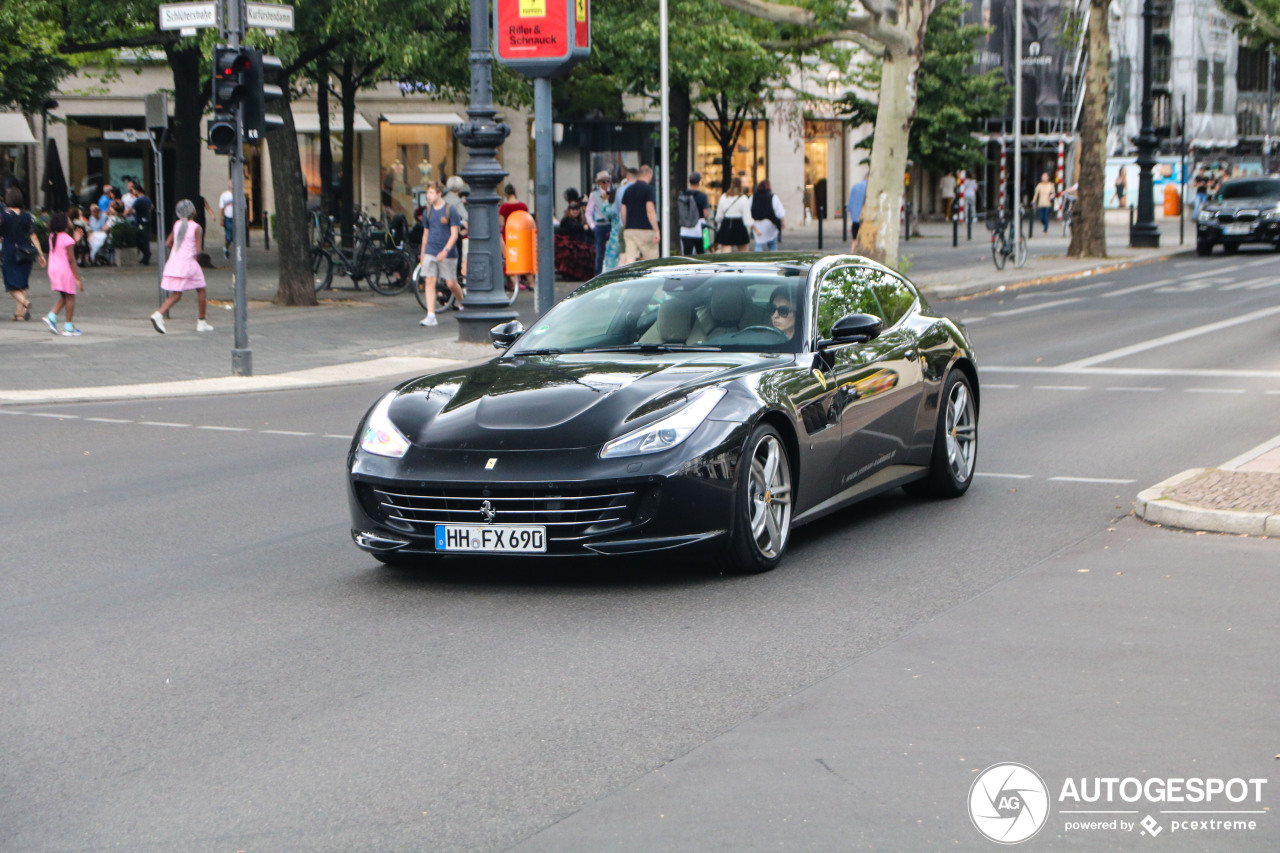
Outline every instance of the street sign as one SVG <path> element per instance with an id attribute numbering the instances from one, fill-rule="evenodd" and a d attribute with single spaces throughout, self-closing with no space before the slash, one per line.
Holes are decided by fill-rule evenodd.
<path id="1" fill-rule="evenodd" d="M 131 143 L 146 139 L 152 138 L 152 134 L 148 131 L 129 129 L 118 131 L 103 131 L 102 138 L 107 140 L 120 141 Z"/>
<path id="2" fill-rule="evenodd" d="M 583 61 L 590 57 L 591 43 L 590 10 L 590 0 L 574 0 L 574 34 L 573 55 L 576 60 Z"/>
<path id="3" fill-rule="evenodd" d="M 248 2 L 246 6 L 246 26 L 266 30 L 269 36 L 280 30 L 291 31 L 295 30 L 294 19 L 294 8 L 289 5 L 284 5 Z"/>
<path id="4" fill-rule="evenodd" d="M 495 44 L 494 54 L 498 62 L 530 77 L 549 77 L 573 64 L 572 54 L 575 32 L 575 0 L 495 0 L 494 40 Z"/>
<path id="5" fill-rule="evenodd" d="M 199 2 L 194 3 L 165 4 L 159 5 L 159 25 L 161 30 L 180 30 L 183 36 L 195 35 L 197 28 L 218 27 L 218 2 Z"/>

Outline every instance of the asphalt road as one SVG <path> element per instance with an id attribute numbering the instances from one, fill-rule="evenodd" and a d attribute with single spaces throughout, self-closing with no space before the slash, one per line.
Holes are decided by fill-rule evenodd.
<path id="1" fill-rule="evenodd" d="M 350 430 L 382 385 L 208 399 L 0 408 L 8 513 L 0 535 L 0 679 L 6 698 L 0 724 L 0 850 L 498 850 L 521 844 L 530 849 L 995 849 L 967 821 L 962 806 L 975 770 L 1034 750 L 1050 769 L 1191 775 L 1197 765 L 1244 777 L 1273 771 L 1276 688 L 1275 541 L 1174 534 L 1127 518 L 1136 491 L 1188 467 L 1217 464 L 1273 436 L 1280 421 L 1280 286 L 1272 253 L 1173 259 L 1115 273 L 936 306 L 969 323 L 983 370 L 979 477 L 965 499 L 936 503 L 888 495 L 797 531 L 784 566 L 769 575 L 739 579 L 668 560 L 527 567 L 451 565 L 429 575 L 386 570 L 349 544 L 342 469 Z M 1277 849 L 1280 828 L 1269 804 L 1258 832 L 1243 836 L 1084 837 L 1046 830 L 1027 849 Z M 1143 649 L 1142 676 L 1119 688 L 1110 667 L 1125 655 L 1120 626 L 1168 632 L 1169 645 Z M 820 730 L 848 758 L 811 781 L 783 771 L 788 749 L 819 757 L 802 739 Z M 914 697 L 899 683 L 904 665 L 954 658 L 928 694 Z M 1070 586 L 1091 566 L 1097 579 L 1126 571 L 1153 586 L 1074 594 Z M 976 739 L 970 715 L 986 701 L 1007 703 Z M 857 696 L 857 725 L 830 725 Z M 1003 680 L 1013 671 L 1036 673 L 1021 691 Z M 1188 577 L 1176 591 L 1159 585 L 1160 577 Z M 921 743 L 903 771 L 903 744 Z M 1035 681 L 1060 670 L 1054 691 Z M 1075 737 L 1095 730 L 1090 750 Z"/>

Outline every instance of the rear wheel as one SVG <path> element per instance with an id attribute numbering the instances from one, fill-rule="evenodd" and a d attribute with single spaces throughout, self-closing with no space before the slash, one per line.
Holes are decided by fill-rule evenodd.
<path id="1" fill-rule="evenodd" d="M 320 291 L 328 288 L 331 284 L 333 273 L 333 262 L 327 253 L 319 248 L 314 248 L 311 254 L 311 269 L 313 274 L 315 291 Z"/>
<path id="2" fill-rule="evenodd" d="M 369 273 L 368 280 L 371 289 L 380 295 L 393 296 L 404 292 L 411 284 L 412 261 L 409 255 L 399 250 L 386 250 L 377 260 L 377 266 Z"/>
<path id="3" fill-rule="evenodd" d="M 1013 256 L 1014 263 L 1015 267 L 1020 268 L 1025 265 L 1027 258 L 1027 249 L 1025 237 L 1019 236 L 1017 242 Z"/>
<path id="4" fill-rule="evenodd" d="M 728 551 L 722 561 L 725 570 L 737 573 L 750 574 L 768 571 L 777 566 L 789 540 L 793 497 L 790 464 L 785 444 L 776 429 L 763 423 L 752 432 L 740 463 L 733 522 Z"/>
<path id="5" fill-rule="evenodd" d="M 944 385 L 928 475 L 925 479 L 909 484 L 904 490 L 915 497 L 957 497 L 963 495 L 971 484 L 975 468 L 978 433 L 977 428 L 977 410 L 969 380 L 961 370 L 953 370 Z"/>
<path id="6" fill-rule="evenodd" d="M 1004 253 L 1004 245 L 999 234 L 992 234 L 992 255 L 994 264 L 999 271 L 1004 269 L 1006 257 Z"/>

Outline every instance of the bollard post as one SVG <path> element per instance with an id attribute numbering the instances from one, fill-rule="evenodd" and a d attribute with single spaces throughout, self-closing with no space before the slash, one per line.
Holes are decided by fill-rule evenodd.
<path id="1" fill-rule="evenodd" d="M 972 213 L 966 210 L 967 236 L 967 241 L 972 241 L 973 237 L 973 225 L 974 217 Z"/>
<path id="2" fill-rule="evenodd" d="M 952 216 L 953 230 L 953 248 L 958 246 L 958 234 L 959 214 L 955 212 Z"/>
<path id="3" fill-rule="evenodd" d="M 817 246 L 819 250 L 823 250 L 823 217 L 819 217 L 817 223 Z"/>
<path id="4" fill-rule="evenodd" d="M 269 211 L 263 209 L 263 228 L 264 250 L 269 251 L 270 249 L 270 229 L 271 221 Z"/>
<path id="5" fill-rule="evenodd" d="M 841 209 L 842 227 L 842 242 L 848 242 L 849 239 L 848 234 L 848 208 L 843 205 Z"/>

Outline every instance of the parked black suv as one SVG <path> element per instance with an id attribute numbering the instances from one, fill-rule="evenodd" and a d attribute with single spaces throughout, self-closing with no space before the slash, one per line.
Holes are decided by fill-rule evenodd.
<path id="1" fill-rule="evenodd" d="M 1280 251 L 1280 178 L 1260 177 L 1230 180 L 1222 184 L 1219 193 L 1201 208 L 1196 218 L 1198 255 L 1211 255 L 1214 245 L 1221 244 L 1227 254 L 1235 253 L 1242 243 L 1268 243 Z"/>

